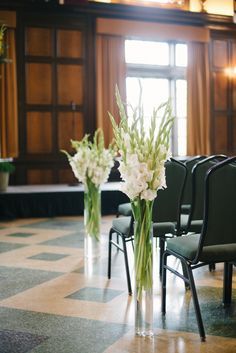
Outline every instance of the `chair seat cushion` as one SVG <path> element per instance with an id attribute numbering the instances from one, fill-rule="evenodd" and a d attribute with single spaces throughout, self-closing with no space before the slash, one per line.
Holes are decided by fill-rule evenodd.
<path id="1" fill-rule="evenodd" d="M 176 226 L 174 222 L 154 222 L 153 225 L 153 236 L 156 237 L 162 237 L 166 235 L 167 234 L 172 233 L 170 234 L 175 234 L 176 231 L 175 230 Z"/>
<path id="2" fill-rule="evenodd" d="M 213 245 L 203 247 L 202 252 L 199 259 L 200 262 L 232 262 L 236 260 L 236 243 L 231 244 Z M 170 250 L 192 261 L 196 257 L 200 236 L 200 234 L 189 235 L 180 237 L 176 237 L 172 239 L 168 239 L 166 249 Z"/>
<path id="3" fill-rule="evenodd" d="M 132 211 L 131 204 L 129 203 L 122 203 L 124 204 L 120 204 L 118 207 L 118 214 L 124 216 L 130 216 L 132 215 Z"/>
<path id="4" fill-rule="evenodd" d="M 125 217 L 119 217 L 113 220 L 112 223 L 112 228 L 119 233 L 125 235 L 125 236 L 129 236 L 130 230 L 131 221 L 131 217 L 127 217 L 129 216 Z"/>

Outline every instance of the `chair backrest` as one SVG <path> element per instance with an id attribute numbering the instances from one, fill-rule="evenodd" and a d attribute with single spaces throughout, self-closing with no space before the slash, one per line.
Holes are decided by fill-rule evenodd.
<path id="1" fill-rule="evenodd" d="M 204 199 L 204 212 L 203 227 L 199 247 L 199 255 L 203 246 L 230 244 L 236 243 L 236 168 L 236 157 L 232 157 L 224 160 L 213 167 L 208 171 L 205 182 Z"/>
<path id="2" fill-rule="evenodd" d="M 187 168 L 187 175 L 185 184 L 183 192 L 183 196 L 182 203 L 185 204 L 190 204 L 191 206 L 192 198 L 192 170 L 196 163 L 197 163 L 201 160 L 205 159 L 206 157 L 207 156 L 199 155 L 186 160 L 185 163 L 185 164 Z"/>
<path id="3" fill-rule="evenodd" d="M 227 159 L 227 157 L 223 155 L 214 155 L 204 159 L 200 161 L 193 167 L 192 172 L 192 201 L 188 224 L 187 228 L 189 228 L 192 221 L 195 220 L 203 220 L 204 196 L 204 185 L 206 176 L 209 169 L 217 164 L 223 160 Z"/>
<path id="4" fill-rule="evenodd" d="M 179 228 L 180 220 L 180 209 L 185 181 L 186 180 L 187 170 L 186 165 L 172 158 L 165 163 L 166 182 L 167 188 L 162 190 L 158 190 L 156 199 L 154 200 L 153 211 L 153 222 L 175 222 Z"/>

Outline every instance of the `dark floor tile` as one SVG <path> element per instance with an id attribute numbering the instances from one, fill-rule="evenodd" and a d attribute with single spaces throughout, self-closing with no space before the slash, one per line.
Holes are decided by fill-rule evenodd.
<path id="1" fill-rule="evenodd" d="M 46 252 L 44 253 L 40 253 L 36 255 L 35 255 L 27 258 L 30 259 L 36 260 L 49 261 L 57 261 L 68 256 L 67 254 L 59 254 Z"/>
<path id="2" fill-rule="evenodd" d="M 204 287 L 197 288 L 199 302 L 201 310 L 204 327 L 207 335 L 211 335 L 236 338 L 236 290 L 233 290 L 233 300 L 231 306 L 228 308 L 224 308 L 222 304 L 222 288 Z M 191 294 L 186 292 L 184 304 L 177 311 L 172 305 L 172 303 L 167 300 L 166 307 L 166 316 L 158 315 L 155 319 L 155 326 L 166 329 L 172 330 L 192 332 L 198 333 L 198 327 Z"/>
<path id="3" fill-rule="evenodd" d="M 34 235 L 34 233 L 30 233 L 16 232 L 18 233 L 13 233 L 7 234 L 7 236 L 14 237 L 18 237 L 25 238 L 30 237 Z"/>
<path id="4" fill-rule="evenodd" d="M 21 248 L 29 245 L 25 244 L 20 244 L 14 243 L 0 242 L 0 253 L 2 253 L 10 251 Z"/>
<path id="5" fill-rule="evenodd" d="M 45 336 L 41 336 L 33 334 L 27 332 L 23 332 L 10 330 L 0 330 L 0 352 L 3 353 L 26 353 L 30 351 L 34 348 L 39 345 L 47 339 L 49 338 Z"/>
<path id="6" fill-rule="evenodd" d="M 0 329 L 30 332 L 32 334 L 42 336 L 49 336 L 50 338 L 41 343 L 41 344 L 32 350 L 32 353 L 101 353 L 125 334 L 132 328 L 127 325 L 110 323 L 94 320 L 70 317 L 65 317 L 58 315 L 53 315 L 26 311 L 0 307 Z"/>
<path id="7" fill-rule="evenodd" d="M 83 248 L 84 246 L 84 234 L 82 233 L 77 233 L 69 235 L 68 235 L 61 237 L 60 237 L 39 243 L 42 245 L 57 246 L 75 248 Z"/>
<path id="8" fill-rule="evenodd" d="M 45 221 L 38 221 L 40 222 L 31 223 L 27 225 L 23 225 L 22 227 L 25 228 L 29 227 L 30 228 L 49 229 L 69 230 L 79 231 L 83 230 L 83 221 L 79 220 L 78 221 L 68 220 L 62 220 L 51 218 Z"/>
<path id="9" fill-rule="evenodd" d="M 77 291 L 66 297 L 67 298 L 78 300 L 83 300 L 87 301 L 100 302 L 105 303 L 110 301 L 116 297 L 117 296 L 123 293 L 123 291 L 110 289 L 106 288 L 85 287 L 84 287 Z"/>
<path id="10" fill-rule="evenodd" d="M 12 268 L 0 266 L 0 271 L 1 277 L 0 281 L 1 285 L 0 295 L 0 299 L 4 299 L 24 291 L 25 290 L 33 287 L 37 285 L 55 278 L 63 274 L 62 273 L 50 271 L 35 270 L 31 269 L 16 268 Z"/>

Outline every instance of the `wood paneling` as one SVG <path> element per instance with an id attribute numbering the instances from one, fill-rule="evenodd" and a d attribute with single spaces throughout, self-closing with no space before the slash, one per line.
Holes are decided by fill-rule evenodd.
<path id="1" fill-rule="evenodd" d="M 20 30 L 22 50 L 20 68 L 21 80 L 23 88 L 20 92 L 21 117 L 19 126 L 21 131 L 19 165 L 20 175 L 18 179 L 22 184 L 69 183 L 76 182 L 67 160 L 60 150 L 64 149 L 72 152 L 70 139 L 82 139 L 85 133 L 92 133 L 95 125 L 95 90 L 94 79 L 95 66 L 94 55 L 95 51 L 93 34 L 95 18 L 91 23 L 85 15 L 65 16 L 60 13 L 54 14 L 43 11 L 38 13 L 21 13 L 22 21 Z M 88 72 L 92 74 L 88 78 Z M 89 115 L 89 120 L 85 120 Z"/>
<path id="2" fill-rule="evenodd" d="M 236 63 L 236 47 L 235 32 L 231 32 L 213 31 L 212 33 L 211 50 L 211 77 L 212 97 L 211 106 L 212 118 L 211 139 L 212 153 L 223 153 L 227 155 L 233 155 L 236 151 L 236 118 L 235 120 L 236 112 L 236 76 L 234 70 Z"/>
<path id="3" fill-rule="evenodd" d="M 51 170 L 49 169 L 31 169 L 27 170 L 27 183 L 32 185 L 33 183 L 34 185 L 41 184 L 52 184 L 54 183 L 53 178 L 53 174 Z"/>
<path id="4" fill-rule="evenodd" d="M 214 109 L 217 110 L 226 110 L 227 108 L 227 89 L 228 79 L 225 73 L 226 72 L 215 72 L 213 75 L 213 80 L 214 88 L 213 93 L 214 91 Z"/>
<path id="5" fill-rule="evenodd" d="M 67 184 L 77 184 L 78 182 L 78 181 L 75 177 L 73 173 L 71 168 L 67 169 L 60 169 L 59 172 L 59 183 L 65 184 L 69 183 Z"/>
<path id="6" fill-rule="evenodd" d="M 52 56 L 52 30 L 48 28 L 40 28 L 28 27 L 27 29 L 26 27 L 25 46 L 26 50 L 25 54 L 27 55 L 36 56 Z"/>
<path id="7" fill-rule="evenodd" d="M 59 149 L 64 149 L 70 151 L 71 149 L 71 144 L 70 140 L 73 139 L 75 140 L 79 140 L 83 137 L 84 133 L 83 122 L 83 117 L 81 113 L 77 112 L 61 112 L 58 116 L 58 139 Z"/>
<path id="8" fill-rule="evenodd" d="M 52 69 L 50 64 L 38 63 L 26 63 L 26 96 L 27 104 L 52 104 Z"/>
<path id="9" fill-rule="evenodd" d="M 58 91 L 57 90 L 58 97 L 58 103 L 63 105 L 66 104 L 71 104 L 72 101 L 76 103 L 76 105 L 81 105 L 83 101 L 84 97 L 83 92 L 83 76 L 82 67 L 78 65 L 57 65 Z"/>
<path id="10" fill-rule="evenodd" d="M 52 120 L 51 113 L 47 112 L 28 112 L 27 115 L 27 153 L 32 154 L 41 154 L 45 153 L 48 154 L 52 153 Z"/>
<path id="11" fill-rule="evenodd" d="M 228 65 L 227 46 L 227 42 L 224 40 L 214 40 L 213 43 L 213 66 L 220 68 L 223 68 L 227 66 Z"/>
<path id="12" fill-rule="evenodd" d="M 81 58 L 82 58 L 83 54 L 82 53 L 82 34 L 80 31 L 76 30 L 58 30 L 57 33 L 57 56 L 60 57 Z"/>
<path id="13" fill-rule="evenodd" d="M 227 116 L 221 115 L 217 116 L 215 116 L 214 127 L 214 137 L 215 135 L 214 142 L 214 152 L 217 153 L 223 153 L 227 154 L 228 152 L 228 142 L 227 144 L 228 138 L 228 125 Z"/>

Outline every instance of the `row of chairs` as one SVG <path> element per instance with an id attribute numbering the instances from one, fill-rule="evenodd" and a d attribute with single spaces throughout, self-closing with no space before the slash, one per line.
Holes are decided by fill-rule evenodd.
<path id="1" fill-rule="evenodd" d="M 153 213 L 153 238 L 159 238 L 160 260 L 159 272 L 162 277 L 162 313 L 165 314 L 166 304 L 166 269 L 183 279 L 187 287 L 191 289 L 201 339 L 205 341 L 205 333 L 192 272 L 196 268 L 207 264 L 211 270 L 217 262 L 225 262 L 224 279 L 223 304 L 229 305 L 231 301 L 232 283 L 232 267 L 236 259 L 236 235 L 234 226 L 236 221 L 236 208 L 235 204 L 236 198 L 236 157 L 228 158 L 223 155 L 216 155 L 208 157 L 199 156 L 188 161 L 184 164 L 174 159 L 166 162 L 166 178 L 167 188 L 159 191 L 154 202 Z M 122 204 L 118 210 L 118 217 L 114 219 L 109 234 L 108 267 L 108 278 L 111 278 L 111 252 L 112 246 L 118 247 L 124 254 L 128 291 L 131 296 L 132 290 L 129 267 L 128 255 L 126 243 L 130 241 L 133 245 L 133 218 L 130 204 Z M 167 259 L 170 254 L 180 259 L 183 267 L 183 274 L 167 265 Z M 121 246 L 119 239 L 123 242 Z"/>

